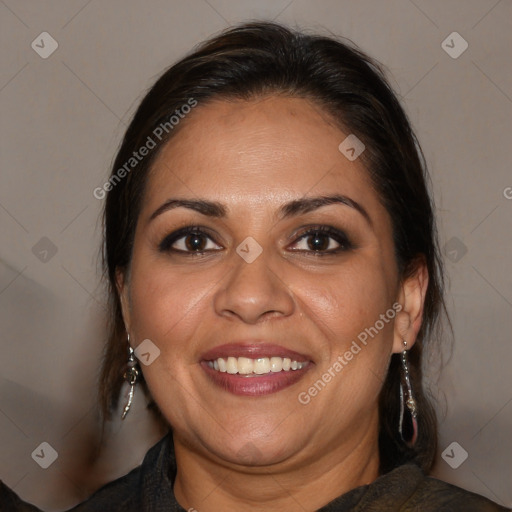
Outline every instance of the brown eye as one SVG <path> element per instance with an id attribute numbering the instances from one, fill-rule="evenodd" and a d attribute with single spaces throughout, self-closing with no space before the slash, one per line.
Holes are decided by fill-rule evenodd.
<path id="1" fill-rule="evenodd" d="M 320 226 L 311 228 L 305 232 L 304 231 L 293 245 L 291 250 L 313 253 L 317 255 L 323 255 L 334 254 L 352 249 L 353 245 L 348 238 L 343 232 L 328 226 Z"/>
<path id="2" fill-rule="evenodd" d="M 162 252 L 171 252 L 187 254 L 210 252 L 216 251 L 223 248 L 217 244 L 212 240 L 211 236 L 197 227 L 186 227 L 175 232 L 165 237 L 159 245 L 159 250 Z"/>
<path id="3" fill-rule="evenodd" d="M 313 251 L 324 251 L 329 249 L 330 241 L 330 237 L 323 233 L 315 233 L 317 234 L 306 236 L 308 248 Z"/>
<path id="4" fill-rule="evenodd" d="M 202 251 L 206 247 L 207 243 L 206 237 L 201 234 L 192 234 L 182 238 L 184 239 L 186 249 L 192 251 Z"/>

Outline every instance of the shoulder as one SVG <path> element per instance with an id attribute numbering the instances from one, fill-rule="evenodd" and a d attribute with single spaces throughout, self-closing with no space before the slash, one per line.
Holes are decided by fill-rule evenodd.
<path id="1" fill-rule="evenodd" d="M 416 463 L 411 462 L 399 466 L 380 476 L 371 483 L 356 488 L 342 495 L 322 508 L 319 512 L 339 512 L 343 510 L 352 510 L 360 512 L 483 512 L 504 512 L 509 510 L 483 497 L 426 475 Z"/>
<path id="2" fill-rule="evenodd" d="M 148 510 L 155 510 L 155 506 L 165 504 L 168 510 L 181 510 L 175 502 L 172 490 L 173 477 L 175 473 L 175 466 L 172 436 L 170 433 L 165 436 L 147 452 L 141 465 L 134 469 L 126 475 L 104 486 L 94 493 L 91 497 L 68 512 L 140 512 Z M 173 508 L 168 507 L 172 504 Z"/>
<path id="3" fill-rule="evenodd" d="M 128 512 L 141 510 L 138 501 L 140 494 L 140 480 L 141 468 L 139 466 L 126 475 L 103 486 L 84 502 L 72 508 L 69 512 L 103 512 L 107 510 L 110 512 Z"/>
<path id="4" fill-rule="evenodd" d="M 147 452 L 141 465 L 137 467 L 124 476 L 103 486 L 88 499 L 67 512 L 102 512 L 106 511 L 113 512 L 140 512 L 146 509 L 147 502 L 155 501 L 156 490 L 170 487 L 169 483 L 165 480 L 166 474 L 165 470 L 170 461 L 170 455 L 171 436 L 165 436 Z"/>
<path id="5" fill-rule="evenodd" d="M 456 486 L 429 476 L 426 476 L 419 481 L 415 491 L 408 501 L 404 510 L 446 512 L 464 511 L 467 512 L 504 512 L 510 510 L 484 497 Z"/>
<path id="6" fill-rule="evenodd" d="M 126 475 L 104 486 L 96 492 L 89 499 L 73 508 L 68 512 L 104 512 L 108 510 L 110 512 L 140 512 L 141 508 L 138 499 L 140 468 L 137 468 Z M 24 501 L 13 491 L 0 480 L 0 512 L 43 512 L 39 508 Z"/>
<path id="7" fill-rule="evenodd" d="M 23 501 L 19 498 L 17 494 L 8 487 L 0 480 L 0 511 L 19 512 L 42 512 L 38 508 Z"/>
<path id="8" fill-rule="evenodd" d="M 173 457 L 172 440 L 171 436 L 166 436 L 155 445 L 147 452 L 142 464 L 123 476 L 103 486 L 85 501 L 72 508 L 67 512 L 138 512 L 149 510 L 156 503 L 174 504 L 174 508 L 168 510 L 183 510 L 173 501 L 172 484 L 168 472 L 169 464 L 175 469 Z M 21 500 L 17 495 L 0 480 L 0 512 L 41 512 L 40 509 Z"/>

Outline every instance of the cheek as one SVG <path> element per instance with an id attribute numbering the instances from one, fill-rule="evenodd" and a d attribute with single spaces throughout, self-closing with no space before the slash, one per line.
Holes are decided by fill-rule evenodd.
<path id="1" fill-rule="evenodd" d="M 150 264 L 140 264 L 134 259 L 133 279 L 131 283 L 131 297 L 133 316 L 133 329 L 138 341 L 149 337 L 162 351 L 173 352 L 173 356 L 180 357 L 181 349 L 185 344 L 190 347 L 193 342 L 194 334 L 200 325 L 210 296 L 209 292 L 216 279 L 211 273 L 196 272 L 184 274 L 178 270 L 158 261 L 154 261 Z"/>
<path id="2" fill-rule="evenodd" d="M 355 268 L 348 271 L 340 271 L 333 275 L 319 279 L 308 279 L 294 288 L 294 291 L 308 310 L 309 317 L 316 322 L 319 328 L 323 325 L 330 334 L 328 338 L 337 338 L 342 342 L 355 337 L 363 330 L 374 325 L 380 315 L 385 313 L 392 305 L 391 295 L 386 283 L 387 279 L 383 273 L 373 270 L 371 266 L 363 267 Z"/>
<path id="3" fill-rule="evenodd" d="M 319 403 L 326 403 L 328 407 L 335 402 L 343 405 L 343 414 L 355 411 L 364 404 L 374 404 L 386 374 L 393 340 L 393 323 L 392 296 L 387 285 L 388 276 L 375 265 L 359 265 L 348 271 L 341 271 L 327 279 L 306 280 L 301 288 L 296 288 L 295 292 L 310 311 L 306 312 L 313 326 L 310 336 L 322 341 L 322 346 L 317 345 L 322 355 L 317 371 L 308 382 L 311 386 L 325 375 L 324 381 L 332 382 L 327 393 L 323 393 Z"/>
<path id="4" fill-rule="evenodd" d="M 151 365 L 141 367 L 151 394 L 166 418 L 172 425 L 180 426 L 185 420 L 190 421 L 190 393 L 194 394 L 195 385 L 192 376 L 197 369 L 197 354 L 200 348 L 200 342 L 207 337 L 205 314 L 211 297 L 209 291 L 215 281 L 202 273 L 198 272 L 184 274 L 164 263 L 141 258 L 140 265 L 134 257 L 131 287 L 132 310 L 133 318 L 132 327 L 137 344 L 148 338 L 160 349 L 160 355 Z"/>

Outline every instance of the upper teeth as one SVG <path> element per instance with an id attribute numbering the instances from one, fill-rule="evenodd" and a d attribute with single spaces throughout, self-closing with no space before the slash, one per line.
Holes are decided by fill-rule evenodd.
<path id="1" fill-rule="evenodd" d="M 300 362 L 289 358 L 273 357 L 266 357 L 254 359 L 243 357 L 228 357 L 227 359 L 223 358 L 219 358 L 215 360 L 206 362 L 209 367 L 221 372 L 226 372 L 230 374 L 249 374 L 253 373 L 259 375 L 266 374 L 270 372 L 276 372 L 293 370 L 297 370 L 306 366 L 308 362 Z"/>

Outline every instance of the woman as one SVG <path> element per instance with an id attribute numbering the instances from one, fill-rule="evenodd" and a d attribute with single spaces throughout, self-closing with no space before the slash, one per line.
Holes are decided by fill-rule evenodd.
<path id="1" fill-rule="evenodd" d="M 223 511 L 238 510 L 315 511 L 381 510 L 398 511 L 497 511 L 506 509 L 484 498 L 426 476 L 433 463 L 437 438 L 435 414 L 422 386 L 421 363 L 422 348 L 435 338 L 439 315 L 445 311 L 441 262 L 421 151 L 405 115 L 375 62 L 350 46 L 328 38 L 305 35 L 269 22 L 238 26 L 209 41 L 165 72 L 142 101 L 127 131 L 108 182 L 94 192 L 97 197 L 105 197 L 105 263 L 111 292 L 112 324 L 101 381 L 101 402 L 106 417 L 117 408 L 124 377 L 132 388 L 120 414 L 125 418 L 138 387 L 145 390 L 170 428 L 169 434 L 150 450 L 139 468 L 101 489 L 73 511 Z M 4 487 L 5 502 L 17 499 Z"/>

